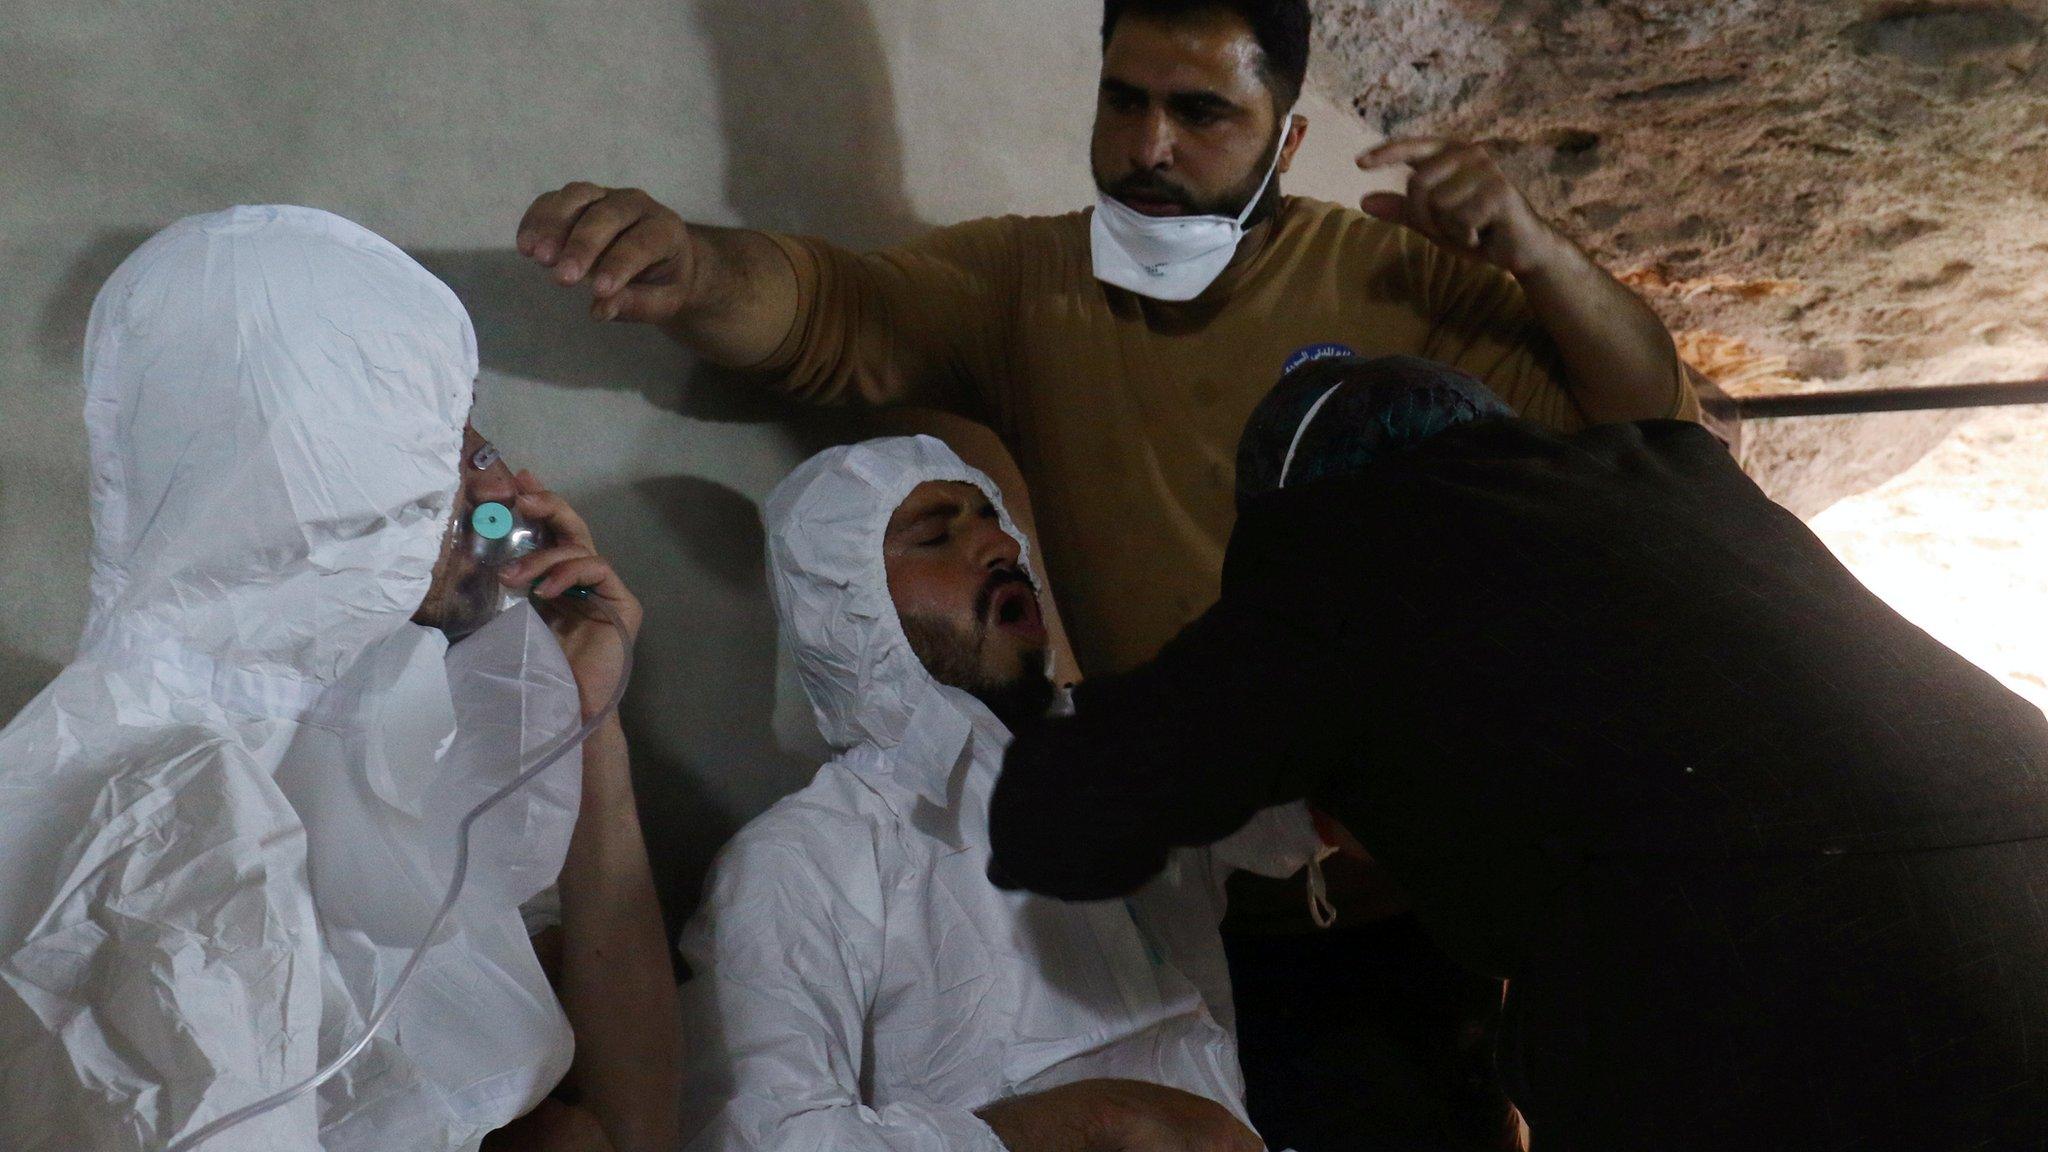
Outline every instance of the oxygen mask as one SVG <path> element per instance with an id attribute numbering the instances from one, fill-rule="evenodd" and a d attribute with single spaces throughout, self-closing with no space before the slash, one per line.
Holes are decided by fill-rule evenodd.
<path id="1" fill-rule="evenodd" d="M 440 629 L 452 643 L 469 635 L 494 619 L 515 597 L 499 580 L 504 568 L 553 544 L 547 527 L 518 513 L 509 475 L 496 448 L 479 437 L 465 446 L 462 474 L 462 490 L 429 594 L 415 618 L 417 622 Z M 476 499 L 480 488 L 499 498 Z"/>

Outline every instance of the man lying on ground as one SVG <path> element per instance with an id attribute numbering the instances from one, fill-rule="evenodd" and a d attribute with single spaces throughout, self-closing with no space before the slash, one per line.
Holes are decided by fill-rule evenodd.
<path id="1" fill-rule="evenodd" d="M 1264 813 L 1226 847 L 1176 854 L 1166 875 L 1126 899 L 1081 906 L 995 890 L 987 881 L 986 801 L 1012 726 L 1041 716 L 1053 702 L 1037 585 L 1023 543 L 991 483 L 933 438 L 890 438 L 822 452 L 781 483 L 766 505 L 773 586 L 783 627 L 823 734 L 840 753 L 810 784 L 744 828 L 715 864 L 704 905 L 681 942 L 695 976 L 684 986 L 686 1032 L 695 1037 L 685 1103 L 704 1123 L 696 1149 L 947 1149 L 1025 1152 L 1111 1147 L 1255 1151 L 1263 1145 L 1246 1124 L 1218 920 L 1227 859 L 1285 876 L 1323 850 L 1302 807 Z"/>

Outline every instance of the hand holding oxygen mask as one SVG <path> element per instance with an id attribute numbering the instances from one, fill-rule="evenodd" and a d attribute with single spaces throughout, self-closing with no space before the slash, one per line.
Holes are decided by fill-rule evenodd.
<path id="1" fill-rule="evenodd" d="M 563 498 L 545 489 L 528 471 L 521 471 L 515 478 L 520 492 L 511 506 L 514 524 L 508 540 L 531 539 L 532 545 L 516 544 L 512 559 L 498 568 L 499 581 L 509 589 L 526 591 L 551 626 L 568 659 L 579 686 L 586 720 L 597 714 L 625 680 L 627 659 L 644 616 L 639 601 L 598 551 L 586 522 Z"/>
<path id="2" fill-rule="evenodd" d="M 598 712 L 622 678 L 625 652 L 631 648 L 642 621 L 642 606 L 597 550 L 588 524 L 564 499 L 544 487 L 529 471 L 513 472 L 493 445 L 471 428 L 465 431 L 460 496 L 433 587 L 415 620 L 441 629 L 454 643 L 486 624 L 521 594 L 528 596 L 551 626 L 577 678 L 586 720 Z"/>

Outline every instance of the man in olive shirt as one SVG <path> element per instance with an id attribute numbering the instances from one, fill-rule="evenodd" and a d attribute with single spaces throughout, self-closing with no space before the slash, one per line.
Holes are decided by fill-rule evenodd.
<path id="1" fill-rule="evenodd" d="M 1091 162 L 1101 197 L 1093 213 L 972 220 L 879 252 L 857 255 L 821 241 L 687 224 L 641 191 L 575 183 L 535 200 L 519 227 L 518 246 L 564 285 L 590 284 L 594 318 L 659 324 L 706 361 L 755 371 L 816 402 L 931 405 L 987 419 L 1017 457 L 1084 670 L 1100 674 L 1134 667 L 1215 600 L 1230 529 L 1235 438 L 1256 403 L 1294 358 L 1324 351 L 1423 355 L 1475 374 L 1525 416 L 1562 431 L 1610 421 L 1696 415 L 1696 402 L 1668 334 L 1647 307 L 1535 214 L 1481 148 L 1444 140 L 1398 140 L 1359 157 L 1362 168 L 1413 165 L 1407 195 L 1366 196 L 1361 211 L 1281 195 L 1278 187 L 1308 124 L 1290 113 L 1305 77 L 1309 35 L 1307 0 L 1108 0 Z M 1106 283 L 1137 258 L 1160 282 Z"/>

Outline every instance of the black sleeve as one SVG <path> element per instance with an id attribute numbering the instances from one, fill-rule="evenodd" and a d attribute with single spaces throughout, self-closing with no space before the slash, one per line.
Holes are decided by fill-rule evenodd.
<path id="1" fill-rule="evenodd" d="M 994 881 L 1069 900 L 1101 899 L 1129 893 L 1158 872 L 1173 847 L 1208 844 L 1231 834 L 1264 807 L 1303 798 L 1349 747 L 1346 718 L 1333 702 L 1332 655 L 1339 646 L 1322 621 L 1226 598 L 1182 633 L 1151 662 L 1127 674 L 1087 682 L 1077 693 L 1075 716 L 1046 720 L 1017 734 L 990 805 Z"/>

